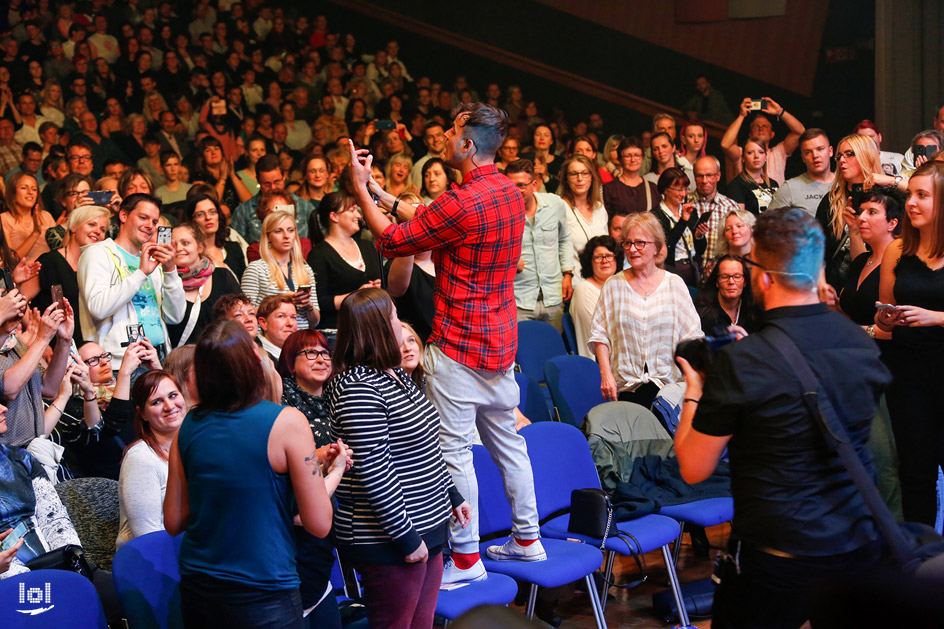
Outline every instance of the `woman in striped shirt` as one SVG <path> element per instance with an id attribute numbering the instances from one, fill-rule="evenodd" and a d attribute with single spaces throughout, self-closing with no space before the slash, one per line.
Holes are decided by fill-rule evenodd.
<path id="1" fill-rule="evenodd" d="M 340 558 L 353 564 L 363 576 L 369 626 L 374 627 L 431 627 L 443 571 L 442 548 L 447 539 L 450 514 L 466 526 L 472 510 L 453 485 L 439 447 L 439 413 L 400 366 L 402 328 L 390 296 L 382 289 L 370 288 L 353 292 L 342 301 L 338 317 L 338 333 L 334 357 L 335 375 L 325 388 L 324 395 L 330 417 L 331 440 L 342 438 L 353 450 L 353 467 L 336 492 L 338 505 L 335 516 L 335 535 Z"/>
<path id="2" fill-rule="evenodd" d="M 267 296 L 285 293 L 293 293 L 298 312 L 298 329 L 315 328 L 320 320 L 317 297 L 314 289 L 315 275 L 304 259 L 297 234 L 294 215 L 286 211 L 276 210 L 267 215 L 262 224 L 262 238 L 260 242 L 260 259 L 250 263 L 242 276 L 241 288 L 251 299 L 256 307 Z"/>

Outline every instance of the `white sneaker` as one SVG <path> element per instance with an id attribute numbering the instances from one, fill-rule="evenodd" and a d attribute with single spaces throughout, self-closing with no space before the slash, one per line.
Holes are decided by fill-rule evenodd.
<path id="1" fill-rule="evenodd" d="M 540 540 L 536 540 L 531 544 L 527 546 L 521 546 L 512 536 L 506 543 L 500 546 L 489 546 L 487 549 L 487 556 L 491 559 L 497 561 L 508 560 L 531 561 L 542 561 L 547 559 L 546 553 Z"/>
<path id="2" fill-rule="evenodd" d="M 480 559 L 468 569 L 461 569 L 456 566 L 451 557 L 444 561 L 442 584 L 447 584 L 485 580 L 488 576 L 483 563 Z"/>

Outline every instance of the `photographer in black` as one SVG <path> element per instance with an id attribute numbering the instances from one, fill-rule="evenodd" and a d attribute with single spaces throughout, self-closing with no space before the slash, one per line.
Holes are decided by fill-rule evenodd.
<path id="1" fill-rule="evenodd" d="M 800 209 L 788 208 L 764 212 L 756 222 L 750 263 L 753 294 L 759 306 L 765 310 L 765 322 L 759 331 L 720 349 L 704 373 L 695 371 L 687 361 L 679 359 L 687 385 L 675 446 L 683 479 L 693 484 L 709 477 L 726 445 L 729 449 L 735 512 L 728 554 L 715 571 L 722 581 L 715 592 L 712 627 L 760 627 L 797 629 L 814 615 L 815 596 L 829 583 L 866 574 L 882 552 L 870 513 L 836 453 L 830 449 L 803 401 L 804 388 L 770 339 L 772 328 L 781 328 L 799 348 L 838 413 L 861 457 L 872 467 L 866 444 L 878 397 L 891 378 L 873 341 L 855 324 L 818 301 L 817 287 L 823 264 L 824 235 L 817 221 Z"/>

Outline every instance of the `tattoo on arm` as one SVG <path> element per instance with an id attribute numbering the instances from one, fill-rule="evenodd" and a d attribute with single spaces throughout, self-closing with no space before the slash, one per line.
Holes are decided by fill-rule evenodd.
<path id="1" fill-rule="evenodd" d="M 318 454 L 316 449 L 311 456 L 305 457 L 305 465 L 313 467 L 312 475 L 317 477 L 321 477 L 322 473 L 321 466 L 318 460 Z"/>

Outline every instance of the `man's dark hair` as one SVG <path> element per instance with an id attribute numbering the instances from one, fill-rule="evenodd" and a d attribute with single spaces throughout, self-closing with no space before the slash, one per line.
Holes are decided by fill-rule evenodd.
<path id="1" fill-rule="evenodd" d="M 256 165 L 256 172 L 258 174 L 280 170 L 280 165 L 278 156 L 273 154 L 268 153 L 259 158 Z"/>
<path id="2" fill-rule="evenodd" d="M 82 137 L 74 138 L 69 142 L 66 150 L 67 154 L 72 148 L 77 147 L 84 148 L 91 152 L 94 152 L 94 148 L 91 144 L 90 141 Z"/>
<path id="3" fill-rule="evenodd" d="M 476 149 L 492 159 L 507 135 L 510 125 L 507 113 L 502 109 L 483 103 L 468 103 L 459 105 L 452 110 L 451 115 L 454 119 L 461 118 L 462 137 L 473 141 Z"/>
<path id="4" fill-rule="evenodd" d="M 807 128 L 801 135 L 798 141 L 798 145 L 801 146 L 805 142 L 815 139 L 819 137 L 825 137 L 828 143 L 828 137 L 826 133 L 823 129 L 819 128 Z"/>
<path id="5" fill-rule="evenodd" d="M 103 163 L 103 171 L 107 170 L 111 166 L 118 164 L 125 166 L 127 169 L 128 165 L 123 159 L 117 158 L 110 158 Z"/>
<path id="6" fill-rule="evenodd" d="M 534 176 L 534 165 L 532 161 L 528 159 L 518 159 L 511 162 L 506 166 L 505 171 L 506 176 L 517 173 L 526 173 L 533 178 Z"/>
<path id="7" fill-rule="evenodd" d="M 281 293 L 283 294 L 270 295 L 264 298 L 259 304 L 257 308 L 257 318 L 265 319 L 272 315 L 282 304 L 290 304 L 295 306 L 294 299 L 290 293 Z"/>
<path id="8" fill-rule="evenodd" d="M 444 130 L 442 124 L 435 120 L 432 120 L 424 124 L 424 136 L 425 132 L 433 128 L 439 127 L 442 130 Z"/>
<path id="9" fill-rule="evenodd" d="M 162 166 L 171 158 L 179 158 L 177 152 L 171 149 L 160 151 L 159 156 L 159 161 Z"/>
<path id="10" fill-rule="evenodd" d="M 774 279 L 790 289 L 799 291 L 812 290 L 816 288 L 824 257 L 824 233 L 817 220 L 801 209 L 789 207 L 766 211 L 759 216 L 753 228 L 754 254 L 757 262 L 774 275 Z"/>
<path id="11" fill-rule="evenodd" d="M 34 142 L 27 142 L 23 147 L 22 152 L 22 156 L 25 158 L 29 152 L 42 152 L 42 146 Z"/>
<path id="12" fill-rule="evenodd" d="M 142 193 L 134 193 L 123 199 L 118 212 L 125 212 L 129 214 L 135 210 L 139 205 L 146 202 L 154 204 L 160 211 L 162 208 L 162 204 L 161 199 L 153 195 Z"/>

